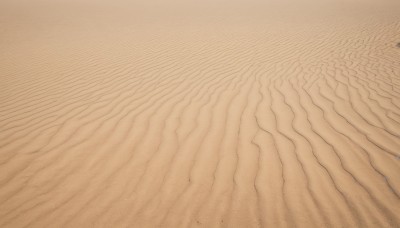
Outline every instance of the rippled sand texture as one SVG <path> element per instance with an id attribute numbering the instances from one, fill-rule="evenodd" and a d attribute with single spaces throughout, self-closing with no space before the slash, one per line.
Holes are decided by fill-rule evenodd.
<path id="1" fill-rule="evenodd" d="M 3 0 L 0 6 L 0 227 L 312 227 L 400 227 L 400 46 L 400 8 L 396 1 L 375 0 L 221 1 L 160 1 L 22 0 L 18 1 Z"/>

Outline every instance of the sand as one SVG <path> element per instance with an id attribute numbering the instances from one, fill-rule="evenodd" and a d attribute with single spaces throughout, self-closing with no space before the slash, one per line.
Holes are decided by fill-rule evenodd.
<path id="1" fill-rule="evenodd" d="M 52 0 L 2 0 L 0 8 L 0 227 L 280 227 L 400 227 L 400 46 L 400 4 L 390 0 L 264 0 L 204 1 Z"/>

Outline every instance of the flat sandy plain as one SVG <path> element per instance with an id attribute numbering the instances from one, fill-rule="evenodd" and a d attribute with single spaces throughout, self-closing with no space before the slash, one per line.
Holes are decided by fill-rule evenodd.
<path id="1" fill-rule="evenodd" d="M 231 1 L 129 0 L 1 0 L 0 8 L 0 227 L 246 227 L 400 227 L 400 46 L 400 6 L 398 1 L 380 0 L 235 0 Z"/>

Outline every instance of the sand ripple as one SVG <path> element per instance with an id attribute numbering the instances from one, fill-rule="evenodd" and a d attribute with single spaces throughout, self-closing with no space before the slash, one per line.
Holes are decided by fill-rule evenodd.
<path id="1" fill-rule="evenodd" d="M 389 1 L 330 1 L 303 0 L 293 6 L 290 1 L 245 1 L 166 2 L 58 1 L 35 0 L 31 1 L 3 1 L 0 5 L 0 217 L 0 227 L 374 227 L 400 227 L 400 106 L 400 7 Z"/>

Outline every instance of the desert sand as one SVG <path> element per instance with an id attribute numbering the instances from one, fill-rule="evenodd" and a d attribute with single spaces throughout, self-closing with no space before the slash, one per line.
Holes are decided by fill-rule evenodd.
<path id="1" fill-rule="evenodd" d="M 159 0 L 1 0 L 0 5 L 0 227 L 219 227 L 400 227 L 400 45 L 400 2 L 387 0 L 207 0 L 203 1 Z"/>

